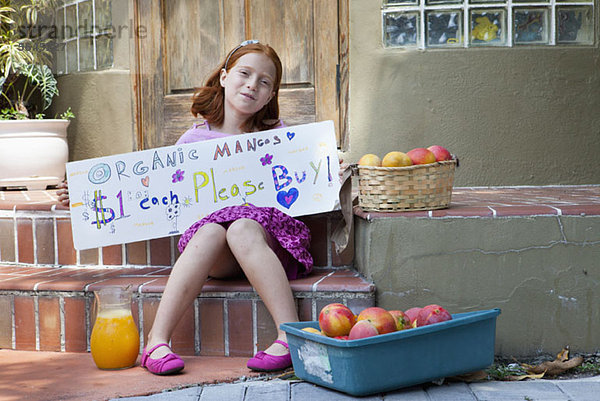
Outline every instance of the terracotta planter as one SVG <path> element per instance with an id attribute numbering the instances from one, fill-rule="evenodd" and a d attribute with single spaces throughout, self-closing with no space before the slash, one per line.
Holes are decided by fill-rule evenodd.
<path id="1" fill-rule="evenodd" d="M 0 187 L 16 188 L 14 187 L 25 187 L 29 190 L 44 189 L 50 185 L 58 185 L 65 177 L 65 164 L 68 160 L 67 128 L 70 122 L 66 120 L 11 120 L 9 121 L 0 121 Z"/>

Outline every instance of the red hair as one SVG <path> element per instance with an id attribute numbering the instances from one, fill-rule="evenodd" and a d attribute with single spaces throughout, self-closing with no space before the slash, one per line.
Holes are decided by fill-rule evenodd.
<path id="1" fill-rule="evenodd" d="M 279 119 L 278 93 L 282 75 L 282 67 L 281 62 L 275 50 L 268 45 L 259 43 L 255 43 L 236 48 L 229 53 L 227 60 L 227 71 L 229 71 L 236 63 L 239 58 L 248 53 L 262 53 L 272 60 L 276 69 L 276 76 L 273 85 L 273 89 L 274 95 L 269 103 L 243 123 L 240 128 L 245 132 L 250 132 L 255 129 L 259 131 L 271 129 L 278 125 Z M 219 126 L 223 124 L 224 118 L 224 89 L 220 83 L 220 76 L 221 70 L 225 68 L 225 59 L 219 66 L 219 67 L 212 72 L 203 86 L 197 89 L 192 98 L 193 102 L 191 108 L 191 112 L 195 116 L 201 115 L 209 124 Z"/>

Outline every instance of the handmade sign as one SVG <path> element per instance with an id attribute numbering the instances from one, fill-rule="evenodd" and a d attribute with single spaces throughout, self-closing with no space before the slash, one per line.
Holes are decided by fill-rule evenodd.
<path id="1" fill-rule="evenodd" d="M 227 206 L 250 204 L 257 206 L 272 206 L 292 216 L 298 216 L 330 211 L 338 208 L 339 178 L 339 163 L 333 122 L 314 123 L 181 145 L 176 145 L 123 154 L 67 163 L 67 177 L 69 186 L 71 218 L 74 246 L 79 250 L 181 234 L 193 223 L 212 212 Z"/>

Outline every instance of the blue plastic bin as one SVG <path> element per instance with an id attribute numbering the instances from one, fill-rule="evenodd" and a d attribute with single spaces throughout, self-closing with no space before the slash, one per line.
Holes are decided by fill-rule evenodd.
<path id="1" fill-rule="evenodd" d="M 286 333 L 296 376 L 306 381 L 353 395 L 359 396 L 394 390 L 443 378 L 484 369 L 493 363 L 494 355 L 496 319 L 500 312 L 500 308 L 482 311 L 454 314 L 452 320 L 427 326 L 395 332 L 357 340 L 340 340 L 300 330 L 306 327 L 320 328 L 317 321 L 307 322 L 285 323 L 280 326 Z"/>

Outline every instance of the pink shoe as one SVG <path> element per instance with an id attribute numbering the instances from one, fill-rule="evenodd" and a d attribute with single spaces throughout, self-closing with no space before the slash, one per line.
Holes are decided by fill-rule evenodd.
<path id="1" fill-rule="evenodd" d="M 247 363 L 247 367 L 253 370 L 258 371 L 267 372 L 283 370 L 291 366 L 292 364 L 291 356 L 289 352 L 285 355 L 277 356 L 268 354 L 260 350 L 253 358 L 249 359 Z M 288 344 L 280 340 L 276 340 L 275 343 L 278 343 L 284 346 L 289 350 Z"/>
<path id="2" fill-rule="evenodd" d="M 176 373 L 180 371 L 184 368 L 184 362 L 176 353 L 171 353 L 159 359 L 153 359 L 149 357 L 153 351 L 162 346 L 170 347 L 164 342 L 153 347 L 147 352 L 145 347 L 144 347 L 141 358 L 141 366 L 145 368 L 152 373 L 158 375 L 167 375 Z"/>

